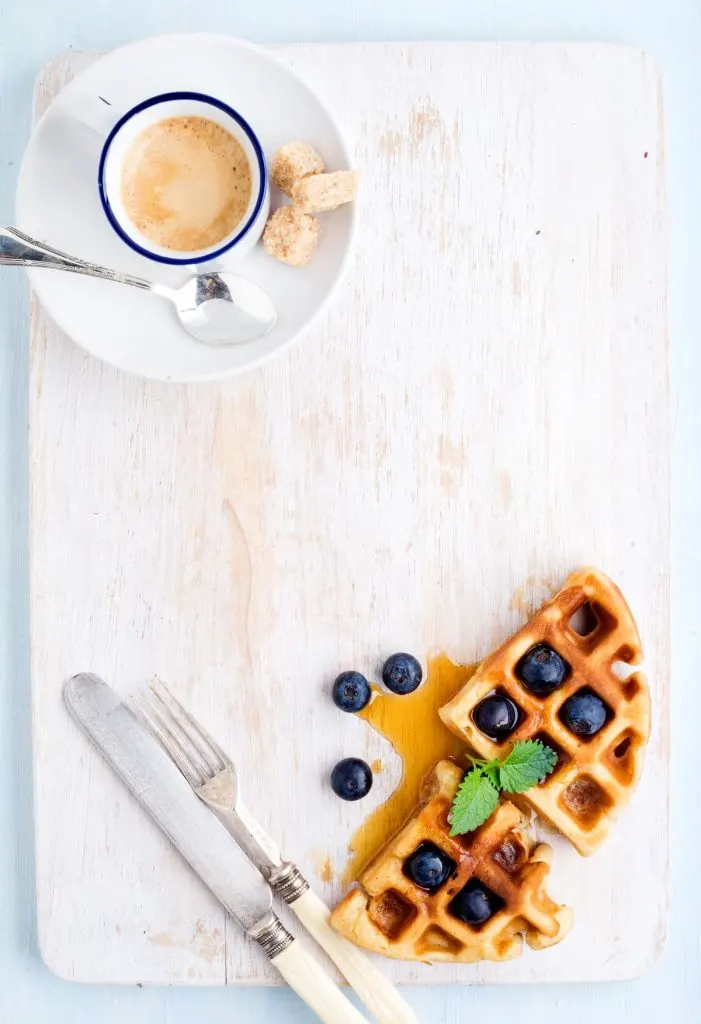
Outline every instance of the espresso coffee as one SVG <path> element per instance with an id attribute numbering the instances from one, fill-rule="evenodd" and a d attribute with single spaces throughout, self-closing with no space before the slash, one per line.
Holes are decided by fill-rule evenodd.
<path id="1" fill-rule="evenodd" d="M 251 166 L 241 144 L 228 130 L 210 119 L 198 116 L 181 116 L 164 119 L 148 127 L 136 137 L 127 151 L 122 173 L 122 199 L 127 216 L 144 236 L 159 246 L 173 251 L 188 252 L 212 248 L 232 233 L 243 217 L 250 202 L 252 186 Z"/>

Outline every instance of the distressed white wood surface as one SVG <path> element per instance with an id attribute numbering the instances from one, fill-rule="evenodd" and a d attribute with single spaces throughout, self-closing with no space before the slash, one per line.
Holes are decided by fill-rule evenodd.
<path id="1" fill-rule="evenodd" d="M 76 981 L 202 984 L 274 982 L 273 972 L 246 943 L 76 731 L 59 703 L 61 680 L 79 670 L 97 671 L 125 692 L 156 673 L 201 716 L 237 759 L 248 803 L 311 877 L 327 856 L 338 873 L 351 831 L 399 778 L 397 761 L 363 723 L 333 709 L 327 687 L 338 670 L 353 666 L 373 675 L 391 650 L 445 648 L 457 659 L 473 662 L 522 621 L 527 608 L 578 564 L 596 563 L 612 575 L 630 599 L 644 638 L 655 716 L 644 780 L 604 849 L 585 861 L 558 839 L 550 892 L 576 909 L 575 931 L 561 946 L 507 964 L 446 967 L 385 963 L 395 980 L 422 984 L 616 979 L 640 974 L 660 952 L 667 924 L 668 424 L 662 114 L 658 74 L 648 58 L 632 50 L 603 46 L 419 45 L 282 47 L 278 50 L 326 96 L 354 137 L 363 179 L 362 222 L 356 259 L 339 299 L 294 350 L 241 379 L 205 386 L 171 386 L 129 378 L 88 358 L 34 309 L 31 342 L 32 635 L 38 924 L 42 955 L 53 970 Z M 339 757 L 356 753 L 388 763 L 366 802 L 344 805 L 328 790 L 327 772 Z M 38 81 L 38 110 L 90 57 L 66 54 L 47 67 Z M 316 888 L 330 902 L 342 891 L 336 878 Z"/>

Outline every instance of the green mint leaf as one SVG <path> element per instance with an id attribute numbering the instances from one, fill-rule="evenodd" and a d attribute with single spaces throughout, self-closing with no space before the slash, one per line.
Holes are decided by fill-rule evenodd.
<path id="1" fill-rule="evenodd" d="M 497 789 L 480 768 L 476 767 L 466 774 L 455 796 L 448 819 L 451 825 L 451 836 L 463 834 L 474 830 L 490 817 L 499 801 L 499 794 Z"/>
<path id="2" fill-rule="evenodd" d="M 498 790 L 501 789 L 500 772 L 499 774 L 500 764 L 499 758 L 497 758 L 483 764 L 483 770 L 492 783 Z"/>
<path id="3" fill-rule="evenodd" d="M 529 740 L 517 742 L 508 756 L 502 763 L 499 770 L 501 788 L 508 792 L 521 793 L 536 785 L 552 771 L 557 763 L 558 757 L 554 750 L 537 740 Z"/>

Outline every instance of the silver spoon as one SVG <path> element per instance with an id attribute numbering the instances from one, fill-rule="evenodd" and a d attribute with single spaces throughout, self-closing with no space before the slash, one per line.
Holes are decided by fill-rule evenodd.
<path id="1" fill-rule="evenodd" d="M 124 274 L 69 255 L 30 237 L 14 227 L 0 227 L 0 265 L 14 265 L 43 268 L 71 272 L 127 285 L 152 292 L 174 303 L 181 323 L 187 332 L 200 342 L 211 344 L 239 344 L 253 341 L 267 334 L 276 323 L 277 313 L 272 301 L 263 289 L 249 280 L 228 272 L 202 273 L 192 277 L 180 288 L 174 289 L 128 274 Z"/>

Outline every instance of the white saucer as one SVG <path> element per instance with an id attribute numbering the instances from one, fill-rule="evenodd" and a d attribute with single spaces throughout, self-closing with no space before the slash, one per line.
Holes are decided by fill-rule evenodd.
<path id="1" fill-rule="evenodd" d="M 319 149 L 330 170 L 353 165 L 338 123 L 311 89 L 286 65 L 255 45 L 212 33 L 155 37 L 121 48 L 100 59 L 73 80 L 52 103 L 30 140 L 20 172 L 17 200 L 17 224 L 24 231 L 74 255 L 169 284 L 180 284 L 190 271 L 153 262 L 127 248 L 110 227 L 100 206 L 97 185 L 97 168 L 102 139 L 75 116 L 95 97 L 105 97 L 124 110 L 152 95 L 175 90 L 190 90 L 216 96 L 239 111 L 258 134 L 268 160 L 281 144 L 299 137 Z M 248 257 L 224 259 L 218 266 L 234 269 L 264 287 L 275 303 L 280 319 L 268 336 L 246 345 L 214 348 L 198 344 L 185 333 L 169 303 L 132 288 L 54 271 L 30 270 L 31 283 L 50 316 L 81 347 L 101 359 L 136 375 L 172 381 L 210 380 L 242 371 L 258 364 L 290 343 L 324 307 L 341 277 L 350 252 L 356 217 L 352 204 L 322 216 L 320 247 L 306 268 L 291 268 L 267 256 L 259 245 Z M 273 208 L 282 201 L 273 189 Z"/>

